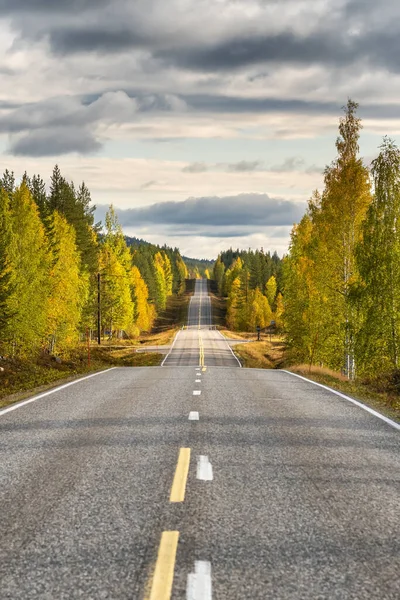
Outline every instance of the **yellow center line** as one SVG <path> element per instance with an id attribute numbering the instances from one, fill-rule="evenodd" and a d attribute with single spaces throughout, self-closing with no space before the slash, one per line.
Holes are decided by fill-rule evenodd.
<path id="1" fill-rule="evenodd" d="M 172 486 L 170 496 L 170 502 L 183 502 L 185 497 L 185 492 L 190 460 L 190 456 L 191 452 L 190 448 L 181 448 L 179 454 L 178 461 Z"/>
<path id="2" fill-rule="evenodd" d="M 157 560 L 155 568 L 149 600 L 169 600 L 171 596 L 174 573 L 175 562 L 179 535 L 179 531 L 164 531 L 162 534 L 158 552 Z"/>
<path id="3" fill-rule="evenodd" d="M 201 334 L 199 334 L 199 364 L 200 366 L 204 366 L 204 349 L 203 340 L 201 336 Z"/>

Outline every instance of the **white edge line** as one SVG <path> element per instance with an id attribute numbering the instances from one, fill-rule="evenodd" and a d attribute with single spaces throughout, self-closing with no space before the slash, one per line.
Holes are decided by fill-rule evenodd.
<path id="1" fill-rule="evenodd" d="M 371 408 L 364 404 L 350 397 L 327 386 L 316 382 L 309 379 L 305 377 L 289 371 L 282 369 L 281 371 L 289 374 L 327 390 L 340 397 L 346 400 L 363 409 L 398 430 L 400 430 L 400 424 L 392 420 Z"/>
<path id="2" fill-rule="evenodd" d="M 173 349 L 177 339 L 181 331 L 182 330 L 178 330 L 178 331 L 174 339 L 171 347 L 170 350 L 162 362 L 160 366 L 162 367 L 167 359 L 171 353 Z"/>
<path id="3" fill-rule="evenodd" d="M 227 341 L 227 337 L 226 339 L 219 330 L 217 330 L 221 337 L 223 338 L 231 352 L 234 357 L 237 361 L 240 367 L 243 368 L 241 363 L 238 358 L 234 353 L 231 347 Z"/>
<path id="4" fill-rule="evenodd" d="M 17 409 L 30 403 L 57 392 L 62 390 L 68 387 L 76 384 L 87 379 L 91 378 L 110 371 L 118 367 L 112 367 L 95 373 L 75 380 L 52 389 L 48 391 L 28 399 L 21 402 L 16 403 L 11 406 L 4 409 L 0 411 L 0 417 L 5 414 Z"/>

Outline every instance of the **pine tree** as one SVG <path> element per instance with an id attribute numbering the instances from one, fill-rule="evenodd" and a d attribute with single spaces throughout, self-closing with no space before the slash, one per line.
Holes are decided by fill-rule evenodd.
<path id="1" fill-rule="evenodd" d="M 0 189 L 2 189 L 7 193 L 10 200 L 12 199 L 13 194 L 15 190 L 15 179 L 14 172 L 10 172 L 7 168 L 3 174 L 2 178 L 0 180 Z"/>
<path id="2" fill-rule="evenodd" d="M 55 210 L 65 215 L 65 208 L 63 204 L 62 191 L 62 187 L 65 181 L 61 174 L 60 169 L 56 163 L 51 176 L 50 191 L 48 202 L 49 212 L 53 212 Z"/>
<path id="3" fill-rule="evenodd" d="M 44 223 L 49 214 L 49 209 L 47 199 L 45 183 L 39 175 L 34 175 L 30 181 L 29 186 L 30 191 L 33 198 L 39 210 L 39 213 Z"/>

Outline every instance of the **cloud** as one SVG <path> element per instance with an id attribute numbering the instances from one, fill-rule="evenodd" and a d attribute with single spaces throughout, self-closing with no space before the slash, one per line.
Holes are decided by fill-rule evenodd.
<path id="1" fill-rule="evenodd" d="M 304 166 L 305 162 L 302 157 L 294 156 L 296 157 L 290 157 L 285 159 L 283 163 L 271 166 L 270 170 L 276 172 L 280 173 L 291 172 L 301 170 Z"/>
<path id="2" fill-rule="evenodd" d="M 201 173 L 205 172 L 209 169 L 208 168 L 206 164 L 201 162 L 197 162 L 189 164 L 182 169 L 182 172 L 187 173 Z"/>
<path id="3" fill-rule="evenodd" d="M 294 202 L 271 197 L 266 194 L 252 194 L 248 193 L 235 196 L 190 198 L 182 202 L 163 202 L 144 207 L 125 209 L 115 209 L 122 226 L 127 227 L 161 226 L 165 227 L 182 228 L 180 235 L 184 235 L 188 228 L 201 228 L 203 236 L 216 231 L 216 235 L 222 235 L 224 231 L 231 236 L 231 227 L 243 231 L 249 228 L 253 230 L 269 226 L 289 226 L 300 219 L 304 212 L 304 205 Z M 99 206 L 98 210 L 104 212 L 106 208 Z"/>
<path id="4" fill-rule="evenodd" d="M 101 144 L 95 140 L 91 134 L 84 130 L 73 128 L 62 128 L 50 130 L 43 129 L 35 131 L 31 131 L 11 143 L 9 150 L 12 155 L 23 156 L 40 157 L 51 156 L 57 156 L 70 153 L 90 154 L 96 152 L 101 148 Z"/>
<path id="5" fill-rule="evenodd" d="M 35 12 L 62 12 L 81 11 L 91 7 L 95 7 L 107 4 L 110 0 L 57 0 L 57 3 L 52 0 L 0 0 L 0 15 L 10 14 L 22 12 L 26 12 L 30 13 Z"/>
<path id="6" fill-rule="evenodd" d="M 156 184 L 158 182 L 155 180 L 150 180 L 141 185 L 141 189 L 147 189 Z"/>
<path id="7" fill-rule="evenodd" d="M 24 148 L 24 154 L 31 145 L 24 140 L 36 139 L 31 132 L 42 131 L 42 137 L 52 137 L 55 141 L 61 136 L 60 131 L 66 132 L 66 141 L 51 145 L 58 148 L 58 155 L 64 146 L 67 152 L 75 151 L 79 153 L 91 151 L 102 146 L 98 128 L 113 125 L 129 124 L 138 120 L 140 113 L 184 111 L 186 107 L 186 103 L 172 94 L 149 95 L 132 98 L 122 91 L 103 93 L 92 101 L 87 101 L 83 98 L 68 96 L 48 99 L 34 103 L 28 103 L 8 111 L 0 116 L 0 133 L 13 133 L 29 132 L 29 135 L 20 142 L 13 143 L 10 147 L 12 153 L 18 148 Z M 87 143 L 82 143 L 80 136 L 74 133 L 76 128 L 82 128 L 82 136 Z M 74 138 L 77 142 L 76 147 L 72 148 Z M 36 138 L 41 138 L 37 133 Z M 39 156 L 36 152 L 33 156 Z"/>
<path id="8" fill-rule="evenodd" d="M 236 163 L 234 163 L 228 164 L 228 171 L 233 172 L 239 173 L 248 172 L 252 172 L 256 170 L 261 165 L 260 161 L 247 161 L 243 160 Z"/>
<path id="9" fill-rule="evenodd" d="M 286 113 L 296 113 L 313 115 L 317 113 L 320 114 L 338 114 L 344 102 L 330 102 L 287 98 L 267 97 L 249 97 L 237 96 L 221 93 L 219 94 L 188 94 L 182 96 L 189 108 L 203 112 L 228 113 L 271 113 L 275 112 Z"/>
<path id="10" fill-rule="evenodd" d="M 186 166 L 182 169 L 182 172 L 195 174 L 210 171 L 216 172 L 241 173 L 263 172 L 276 173 L 303 172 L 309 174 L 323 172 L 323 168 L 312 165 L 306 168 L 305 160 L 299 156 L 287 157 L 282 163 L 267 166 L 264 161 L 259 160 L 249 161 L 243 160 L 232 163 L 193 163 Z"/>
<path id="11" fill-rule="evenodd" d="M 353 0 L 332 5 L 324 0 L 309 2 L 294 0 L 279 3 L 238 0 L 234 2 L 209 0 L 194 2 L 190 8 L 179 0 L 150 0 L 145 4 L 120 0 L 56 0 L 0 0 L 0 14 L 12 20 L 13 26 L 21 35 L 21 40 L 46 40 L 55 55 L 94 54 L 104 56 L 136 52 L 147 61 L 146 66 L 161 64 L 190 71 L 213 72 L 231 72 L 257 65 L 306 65 L 315 64 L 340 68 L 359 63 L 369 63 L 398 72 L 397 49 L 398 32 L 395 24 L 400 12 L 394 0 L 385 0 L 385 12 L 370 0 Z M 256 81 L 259 77 L 249 74 L 248 81 Z"/>

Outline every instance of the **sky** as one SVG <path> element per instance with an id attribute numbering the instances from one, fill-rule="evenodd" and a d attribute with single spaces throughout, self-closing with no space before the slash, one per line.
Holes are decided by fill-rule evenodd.
<path id="1" fill-rule="evenodd" d="M 56 162 L 67 179 L 88 184 L 100 220 L 112 202 L 126 234 L 177 247 L 187 256 L 214 258 L 224 248 L 262 248 L 282 254 L 287 250 L 292 224 L 300 219 L 314 189 L 323 187 L 323 168 L 334 159 L 338 121 L 349 96 L 359 103 L 364 126 L 359 147 L 367 163 L 376 155 L 384 134 L 396 139 L 400 133 L 400 2 L 394 0 L 214 0 L 0 0 L 0 170 L 11 169 L 16 175 L 40 173 L 47 183 Z"/>

